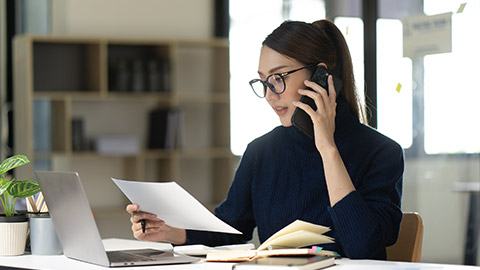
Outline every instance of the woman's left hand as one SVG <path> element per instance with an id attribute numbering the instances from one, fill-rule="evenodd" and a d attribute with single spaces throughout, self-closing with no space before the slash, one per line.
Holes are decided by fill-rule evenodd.
<path id="1" fill-rule="evenodd" d="M 314 82 L 306 80 L 305 85 L 315 91 L 300 89 L 298 90 L 299 94 L 312 98 L 317 106 L 317 110 L 315 111 L 308 105 L 299 101 L 292 104 L 302 109 L 311 117 L 314 128 L 314 136 L 316 147 L 320 153 L 325 150 L 331 147 L 336 147 L 334 139 L 336 108 L 337 105 L 336 100 L 336 93 L 334 87 L 332 76 L 328 76 L 329 93 L 323 88 Z"/>

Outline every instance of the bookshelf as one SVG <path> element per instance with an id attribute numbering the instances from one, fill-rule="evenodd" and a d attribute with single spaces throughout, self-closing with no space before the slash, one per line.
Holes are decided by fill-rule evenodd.
<path id="1" fill-rule="evenodd" d="M 128 201 L 112 183 L 110 177 L 147 181 L 176 181 L 204 204 L 214 205 L 223 200 L 233 177 L 233 169 L 237 160 L 230 152 L 229 45 L 225 39 L 199 40 L 139 40 L 75 37 L 34 36 L 26 35 L 16 37 L 14 41 L 14 153 L 27 155 L 33 164 L 17 169 L 16 173 L 17 179 L 33 179 L 33 170 L 70 170 L 79 172 L 93 209 L 123 209 Z M 184 114 L 182 120 L 177 122 L 180 132 L 174 135 L 182 144 L 166 149 L 148 149 L 149 113 L 155 109 L 178 109 Z M 138 150 L 122 153 L 100 153 L 97 148 L 101 138 L 119 136 L 132 138 L 139 145 Z"/>

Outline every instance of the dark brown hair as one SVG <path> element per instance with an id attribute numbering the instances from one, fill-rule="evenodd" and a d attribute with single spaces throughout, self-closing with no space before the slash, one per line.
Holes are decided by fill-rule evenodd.
<path id="1" fill-rule="evenodd" d="M 347 44 L 340 30 L 336 27 L 334 23 L 328 20 L 319 20 L 312 23 L 308 23 L 297 21 L 285 21 L 269 35 L 267 36 L 262 45 L 267 46 L 279 53 L 294 59 L 306 65 L 310 64 L 325 63 L 329 69 L 342 79 L 343 83 L 343 89 L 341 94 L 348 104 L 351 111 L 357 118 L 366 123 L 364 109 L 359 101 L 356 90 L 351 57 Z"/>

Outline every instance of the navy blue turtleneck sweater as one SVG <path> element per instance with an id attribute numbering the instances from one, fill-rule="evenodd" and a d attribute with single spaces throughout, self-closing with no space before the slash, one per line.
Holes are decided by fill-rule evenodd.
<path id="1" fill-rule="evenodd" d="M 322 159 L 313 141 L 304 135 L 294 127 L 278 127 L 251 142 L 244 153 L 227 197 L 215 210 L 215 215 L 244 234 L 239 235 L 187 230 L 187 244 L 201 243 L 210 246 L 242 243 L 251 239 L 253 230 L 257 226 L 260 242 L 264 241 L 277 231 L 297 219 L 331 227 L 329 235 L 335 238 L 335 243 L 323 245 L 325 249 L 336 251 L 343 256 L 357 258 L 386 259 L 385 247 L 391 245 L 396 241 L 402 216 L 400 205 L 402 190 L 402 177 L 404 168 L 403 151 L 398 144 L 374 130 L 360 123 L 350 112 L 348 106 L 343 100 L 339 99 L 337 107 L 336 126 L 334 137 L 339 152 L 356 190 L 352 192 L 331 207 L 326 184 Z"/>

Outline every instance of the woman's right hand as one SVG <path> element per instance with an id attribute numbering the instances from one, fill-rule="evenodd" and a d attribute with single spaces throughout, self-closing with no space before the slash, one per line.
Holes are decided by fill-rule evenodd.
<path id="1" fill-rule="evenodd" d="M 183 229 L 176 228 L 166 225 L 164 221 L 157 218 L 157 216 L 151 213 L 144 212 L 139 210 L 139 206 L 136 204 L 130 204 L 126 206 L 126 211 L 131 214 L 130 220 L 133 226 L 131 227 L 134 237 L 139 240 L 154 241 L 169 242 L 177 245 L 186 244 L 186 231 Z M 141 221 L 145 219 L 145 233 L 143 233 L 142 228 Z"/>

